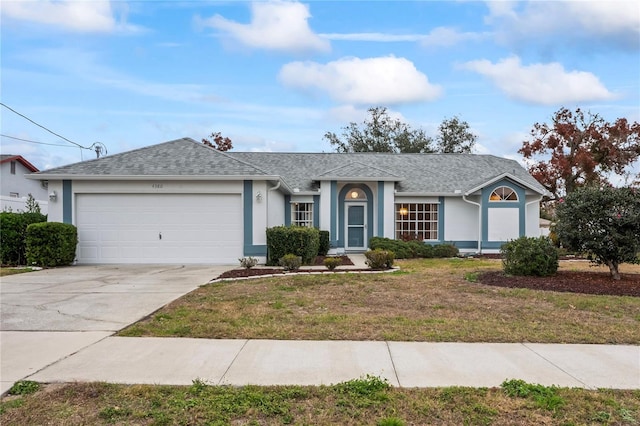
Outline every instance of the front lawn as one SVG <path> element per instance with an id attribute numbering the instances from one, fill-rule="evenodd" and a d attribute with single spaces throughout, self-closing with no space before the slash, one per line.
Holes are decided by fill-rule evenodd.
<path id="1" fill-rule="evenodd" d="M 159 336 L 215 338 L 310 340 L 353 340 L 584 343 L 640 344 L 640 298 L 627 296 L 603 296 L 487 286 L 473 281 L 478 272 L 501 269 L 499 260 L 457 259 L 428 259 L 396 262 L 402 269 L 396 272 L 381 274 L 362 274 L 288 275 L 280 277 L 213 283 L 200 288 L 119 333 L 123 336 Z M 585 262 L 561 262 L 561 270 L 601 271 Z M 622 273 L 640 273 L 640 266 L 623 264 Z"/>

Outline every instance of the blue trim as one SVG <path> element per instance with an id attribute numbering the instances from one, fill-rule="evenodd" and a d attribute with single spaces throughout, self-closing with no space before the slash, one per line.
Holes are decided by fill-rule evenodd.
<path id="1" fill-rule="evenodd" d="M 285 195 L 284 200 L 285 207 L 284 210 L 284 222 L 285 226 L 290 226 L 291 224 L 291 196 L 289 195 Z"/>
<path id="2" fill-rule="evenodd" d="M 373 234 L 373 226 L 370 225 L 373 223 L 373 195 L 371 190 L 367 185 L 359 184 L 348 184 L 341 189 L 338 200 L 339 200 L 338 224 L 339 230 L 338 232 L 337 247 L 345 248 L 344 234 L 345 226 L 345 208 L 347 192 L 357 188 L 362 190 L 365 194 L 367 198 L 366 202 L 367 218 L 367 245 Z M 357 202 L 362 200 L 353 200 Z"/>
<path id="3" fill-rule="evenodd" d="M 244 231 L 244 255 L 252 251 L 253 245 L 253 199 L 252 195 L 253 191 L 253 182 L 245 179 L 243 187 L 243 209 Z"/>
<path id="4" fill-rule="evenodd" d="M 336 213 L 337 209 L 337 181 L 331 181 L 330 194 L 330 240 L 331 238 L 330 245 L 332 247 L 338 247 L 337 221 Z"/>
<path id="5" fill-rule="evenodd" d="M 377 208 L 378 215 L 377 219 L 378 223 L 377 235 L 381 237 L 384 236 L 384 195 L 385 197 L 384 190 L 384 181 L 379 181 L 377 191 L 378 189 L 378 210 Z"/>
<path id="6" fill-rule="evenodd" d="M 482 189 L 481 193 L 482 215 L 482 248 L 487 248 L 489 249 L 498 248 L 507 241 L 500 242 L 488 241 L 488 212 L 489 208 L 519 208 L 519 225 L 518 236 L 524 236 L 526 232 L 526 208 L 525 189 L 508 179 L 503 179 Z M 518 201 L 512 201 L 490 202 L 489 198 L 492 192 L 497 188 L 502 186 L 506 186 L 514 190 L 518 197 Z"/>
<path id="7" fill-rule="evenodd" d="M 319 229 L 320 224 L 319 226 L 320 206 L 319 207 L 320 200 L 320 196 L 318 195 L 314 195 L 313 198 L 313 203 L 314 201 L 313 208 L 313 226 L 318 229 Z"/>
<path id="8" fill-rule="evenodd" d="M 72 180 L 62 180 L 62 196 L 63 218 L 63 223 L 72 224 L 73 217 L 72 200 L 73 196 L 72 191 Z"/>
<path id="9" fill-rule="evenodd" d="M 247 256 L 267 256 L 267 246 L 265 245 L 245 245 L 244 250 L 244 255 Z"/>
<path id="10" fill-rule="evenodd" d="M 438 207 L 438 241 L 443 242 L 445 237 L 444 233 L 445 225 L 445 213 L 444 211 L 445 197 L 441 195 L 438 199 L 439 202 Z"/>

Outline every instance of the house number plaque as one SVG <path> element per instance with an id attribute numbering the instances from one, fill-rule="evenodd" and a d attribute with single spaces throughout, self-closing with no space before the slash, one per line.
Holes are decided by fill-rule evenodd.
<path id="1" fill-rule="evenodd" d="M 159 183 L 153 183 L 152 186 L 153 189 L 161 189 L 163 188 L 163 184 Z"/>

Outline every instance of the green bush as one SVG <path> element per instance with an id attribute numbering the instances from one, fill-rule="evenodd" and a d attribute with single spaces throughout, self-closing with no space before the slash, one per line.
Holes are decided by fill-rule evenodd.
<path id="1" fill-rule="evenodd" d="M 444 258 L 457 257 L 459 253 L 458 248 L 453 245 L 449 244 L 441 244 L 433 247 L 434 257 L 439 258 Z"/>
<path id="2" fill-rule="evenodd" d="M 43 223 L 35 223 L 28 226 L 26 234 L 26 257 L 28 265 L 34 265 L 46 267 L 62 266 L 69 265 L 75 260 L 76 248 L 78 242 L 76 226 L 69 224 L 54 222 L 45 222 Z"/>
<path id="3" fill-rule="evenodd" d="M 401 240 L 395 240 L 387 238 L 381 237 L 372 237 L 369 241 L 369 246 L 372 251 L 377 249 L 391 251 L 395 254 L 395 258 L 402 259 L 413 258 L 414 256 L 411 246 L 407 243 Z M 413 241 L 412 244 L 416 244 Z"/>
<path id="4" fill-rule="evenodd" d="M 46 222 L 47 217 L 39 213 L 22 213 L 2 212 L 0 215 L 0 263 L 7 265 L 26 265 L 26 232 L 27 226 L 33 223 Z"/>
<path id="5" fill-rule="evenodd" d="M 557 249 L 549 237 L 541 237 L 537 238 L 524 236 L 504 244 L 501 248 L 503 266 L 505 273 L 513 275 L 538 276 L 549 276 L 555 274 L 559 265 Z"/>
<path id="6" fill-rule="evenodd" d="M 276 265 L 279 259 L 288 254 L 293 254 L 302 258 L 303 264 L 309 264 L 313 262 L 318 254 L 319 246 L 319 232 L 316 228 L 292 226 L 279 226 L 268 228 L 266 232 L 267 235 L 268 265 Z"/>
<path id="7" fill-rule="evenodd" d="M 334 270 L 338 265 L 339 267 L 342 263 L 342 259 L 339 257 L 328 257 L 324 259 L 324 265 L 330 270 Z"/>
<path id="8" fill-rule="evenodd" d="M 390 269 L 393 265 L 395 256 L 393 251 L 378 249 L 365 251 L 366 263 L 370 268 L 375 269 Z"/>
<path id="9" fill-rule="evenodd" d="M 318 255 L 321 256 L 326 256 L 330 248 L 330 236 L 329 231 L 324 230 L 320 230 L 319 233 L 319 244 Z"/>
<path id="10" fill-rule="evenodd" d="M 280 258 L 278 264 L 288 271 L 295 271 L 299 269 L 302 263 L 301 257 L 294 254 L 287 254 Z"/>

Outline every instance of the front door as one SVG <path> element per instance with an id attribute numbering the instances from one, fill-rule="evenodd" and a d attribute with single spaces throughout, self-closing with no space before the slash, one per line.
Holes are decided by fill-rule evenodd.
<path id="1" fill-rule="evenodd" d="M 347 218 L 346 223 L 346 244 L 345 249 L 353 251 L 360 250 L 360 251 L 365 250 L 367 246 L 366 235 L 367 224 L 366 221 L 366 203 L 346 203 L 346 214 Z"/>

